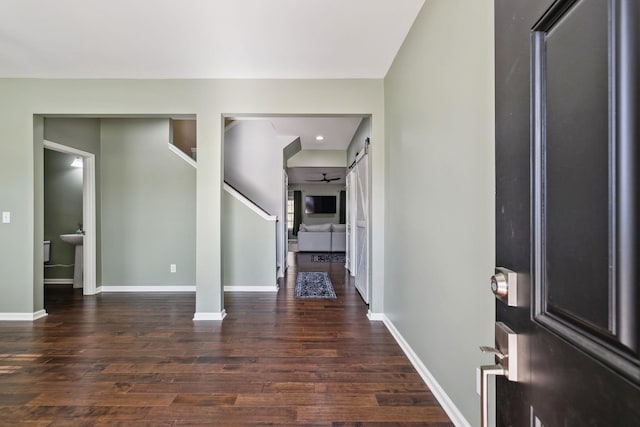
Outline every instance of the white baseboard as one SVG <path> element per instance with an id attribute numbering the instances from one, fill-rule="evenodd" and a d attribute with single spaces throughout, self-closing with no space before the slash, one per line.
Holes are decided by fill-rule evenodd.
<path id="1" fill-rule="evenodd" d="M 279 285 L 274 286 L 224 286 L 224 291 L 227 292 L 279 292 Z"/>
<path id="2" fill-rule="evenodd" d="M 471 424 L 467 421 L 463 415 L 426 367 L 420 359 L 387 316 L 382 314 L 384 324 L 395 339 L 421 377 L 450 418 L 453 423 L 456 427 L 471 427 Z"/>
<path id="3" fill-rule="evenodd" d="M 368 310 L 367 316 L 370 321 L 384 321 L 385 318 L 384 313 L 376 313 L 369 311 Z"/>
<path id="4" fill-rule="evenodd" d="M 43 309 L 33 313 L 33 320 L 36 320 L 47 316 L 49 314 Z"/>
<path id="5" fill-rule="evenodd" d="M 223 309 L 222 311 L 218 313 L 214 312 L 198 312 L 194 313 L 193 321 L 210 320 L 223 320 L 226 316 L 226 311 Z"/>
<path id="6" fill-rule="evenodd" d="M 0 313 L 0 321 L 33 321 L 44 317 L 48 315 L 44 309 L 31 313 Z"/>
<path id="7" fill-rule="evenodd" d="M 44 284 L 47 285 L 51 284 L 52 285 L 60 285 L 73 284 L 73 278 L 62 278 L 54 279 L 50 278 L 48 279 L 44 279 Z"/>
<path id="8" fill-rule="evenodd" d="M 119 286 L 103 285 L 97 289 L 97 292 L 195 292 L 197 287 L 193 286 Z"/>

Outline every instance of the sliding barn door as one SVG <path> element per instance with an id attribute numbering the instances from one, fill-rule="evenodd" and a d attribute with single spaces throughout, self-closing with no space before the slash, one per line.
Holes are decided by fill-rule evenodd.
<path id="1" fill-rule="evenodd" d="M 288 196 L 288 176 L 287 172 L 283 169 L 283 187 L 282 191 L 283 195 L 282 197 L 283 203 L 283 213 L 280 226 L 281 226 L 281 239 L 282 243 L 280 246 L 280 253 L 282 260 L 282 276 L 287 271 L 288 267 Z M 278 277 L 282 277 L 279 274 Z"/>
<path id="2" fill-rule="evenodd" d="M 369 304 L 369 267 L 368 263 L 369 257 L 369 231 L 368 168 L 368 161 L 366 151 L 364 149 L 362 155 L 359 155 L 356 163 L 353 169 L 355 183 L 354 187 L 355 193 L 355 252 L 355 285 L 365 302 Z"/>
<path id="3" fill-rule="evenodd" d="M 353 230 L 355 218 L 353 214 L 355 203 L 353 182 L 354 172 L 350 169 L 346 177 L 346 253 L 345 268 L 349 270 L 353 276 L 355 269 L 353 263 L 353 257 L 355 245 L 354 242 L 354 234 Z"/>

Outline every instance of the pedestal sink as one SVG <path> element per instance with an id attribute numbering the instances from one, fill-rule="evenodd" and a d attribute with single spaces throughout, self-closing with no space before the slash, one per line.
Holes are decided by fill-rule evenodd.
<path id="1" fill-rule="evenodd" d="M 77 234 L 66 234 L 60 235 L 61 240 L 68 243 L 75 245 L 75 264 L 74 269 L 73 288 L 82 288 L 83 286 L 83 234 L 75 233 Z"/>

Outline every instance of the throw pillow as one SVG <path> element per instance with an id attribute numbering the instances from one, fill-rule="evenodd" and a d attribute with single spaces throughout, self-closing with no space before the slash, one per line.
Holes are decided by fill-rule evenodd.
<path id="1" fill-rule="evenodd" d="M 306 227 L 307 231 L 316 232 L 324 232 L 331 231 L 331 224 L 315 224 L 311 225 L 306 225 Z"/>
<path id="2" fill-rule="evenodd" d="M 332 224 L 332 231 L 337 232 L 346 232 L 346 224 Z"/>

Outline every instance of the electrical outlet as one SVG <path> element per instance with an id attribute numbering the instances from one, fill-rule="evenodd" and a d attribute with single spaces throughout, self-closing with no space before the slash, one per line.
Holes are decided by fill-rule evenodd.
<path id="1" fill-rule="evenodd" d="M 2 212 L 2 223 L 10 223 L 11 221 L 11 216 L 10 212 Z"/>
<path id="2" fill-rule="evenodd" d="M 176 265 L 177 264 L 170 264 L 170 272 L 172 273 L 176 273 L 177 270 Z"/>

